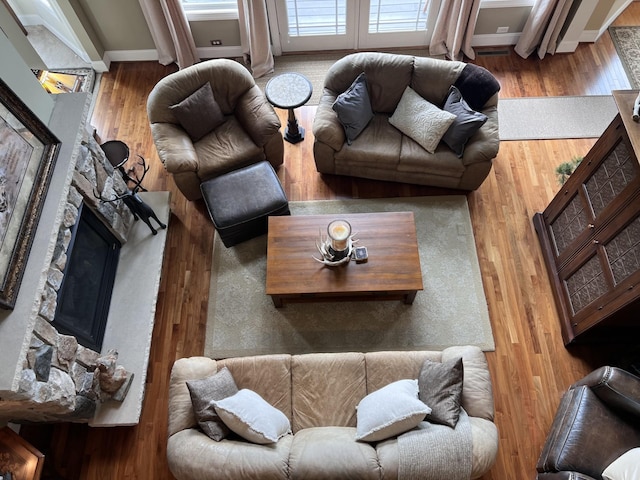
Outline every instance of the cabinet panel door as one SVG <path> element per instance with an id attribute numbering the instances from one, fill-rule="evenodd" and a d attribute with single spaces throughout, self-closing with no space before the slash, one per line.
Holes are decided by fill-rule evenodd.
<path id="1" fill-rule="evenodd" d="M 609 224 L 609 228 L 599 231 L 592 243 L 581 252 L 558 273 L 563 286 L 566 303 L 569 307 L 573 332 L 577 335 L 599 322 L 602 318 L 610 315 L 626 305 L 637 296 L 640 280 L 640 213 L 638 209 L 627 208 L 619 213 Z M 632 198 L 637 206 L 640 199 L 637 195 Z"/>
<path id="2" fill-rule="evenodd" d="M 640 167 L 631 147 L 630 142 L 619 121 L 614 121 L 569 179 L 566 184 L 544 212 L 545 221 L 549 226 L 549 234 L 554 250 L 556 264 L 560 268 L 574 257 L 583 248 L 591 243 L 594 237 L 599 235 L 620 209 L 629 201 L 629 196 L 640 187 Z"/>

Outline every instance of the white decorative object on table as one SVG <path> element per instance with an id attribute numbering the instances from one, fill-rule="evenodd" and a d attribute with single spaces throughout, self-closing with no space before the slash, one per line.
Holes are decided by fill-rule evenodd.
<path id="1" fill-rule="evenodd" d="M 326 238 L 320 231 L 319 240 L 316 241 L 316 246 L 322 256 L 322 260 L 314 256 L 315 260 L 328 266 L 335 266 L 348 263 L 350 261 L 353 250 L 353 244 L 358 241 L 353 239 L 354 236 L 351 231 L 351 226 L 346 220 L 334 220 L 328 225 Z"/>

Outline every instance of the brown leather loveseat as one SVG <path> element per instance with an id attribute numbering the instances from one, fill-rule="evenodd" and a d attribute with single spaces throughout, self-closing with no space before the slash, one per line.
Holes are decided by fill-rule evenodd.
<path id="1" fill-rule="evenodd" d="M 493 158 L 497 155 L 499 148 L 498 115 L 498 96 L 499 84 L 490 72 L 476 65 L 423 57 L 375 52 L 363 52 L 348 55 L 337 61 L 329 70 L 325 78 L 323 93 L 316 112 L 313 127 L 315 137 L 314 154 L 317 170 L 322 173 L 342 175 L 457 189 L 470 191 L 477 189 L 490 172 Z M 456 86 L 469 106 L 487 117 L 486 122 L 467 141 L 461 156 L 441 141 L 432 153 L 390 123 L 407 87 L 435 106 L 442 108 L 452 85 Z M 374 115 L 362 132 L 349 145 L 343 125 L 333 107 L 340 94 L 353 90 L 353 82 L 363 71 L 366 75 L 370 104 Z M 411 122 L 415 112 L 410 112 L 407 122 Z"/>
<path id="2" fill-rule="evenodd" d="M 562 399 L 541 454 L 537 464 L 538 480 L 600 480 L 605 469 L 625 453 L 640 446 L 640 379 L 626 371 L 615 367 L 605 366 L 594 371 L 571 386 Z"/>

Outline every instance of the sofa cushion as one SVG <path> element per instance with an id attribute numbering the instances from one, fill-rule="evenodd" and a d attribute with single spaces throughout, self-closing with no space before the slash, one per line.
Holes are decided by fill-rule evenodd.
<path id="1" fill-rule="evenodd" d="M 383 477 L 375 448 L 369 444 L 354 441 L 355 428 L 351 427 L 313 427 L 302 430 L 294 435 L 289 458 L 289 467 L 291 474 L 291 478 L 309 480 L 349 478 L 378 480 Z"/>
<path id="2" fill-rule="evenodd" d="M 337 95 L 347 90 L 354 80 L 361 72 L 365 72 L 367 76 L 368 90 L 372 108 L 374 112 L 392 114 L 405 89 L 411 83 L 414 61 L 414 56 L 377 52 L 360 52 L 347 55 L 333 64 L 325 76 L 325 87 Z M 447 93 L 445 89 L 442 98 Z"/>
<path id="3" fill-rule="evenodd" d="M 217 102 L 216 102 L 209 82 L 208 82 L 179 103 L 169 107 L 181 125 L 195 143 L 196 142 L 222 124 L 225 120 L 224 116 Z"/>
<path id="4" fill-rule="evenodd" d="M 265 160 L 264 150 L 257 146 L 235 118 L 231 117 L 221 126 L 206 135 L 198 142 L 194 144 L 199 161 L 197 174 L 201 181 L 205 180 L 250 164 Z"/>
<path id="5" fill-rule="evenodd" d="M 357 77 L 349 88 L 338 96 L 332 107 L 337 114 L 339 120 L 343 126 L 348 144 L 352 143 L 370 122 L 374 115 L 371 106 L 367 85 L 366 74 L 363 72 Z"/>
<path id="6" fill-rule="evenodd" d="M 217 413 L 227 426 L 231 430 L 245 439 L 254 443 L 262 444 L 275 443 L 283 436 L 291 432 L 290 423 L 287 417 L 280 411 L 265 401 L 261 396 L 249 389 L 242 389 L 232 396 L 213 402 Z"/>
<path id="7" fill-rule="evenodd" d="M 214 375 L 202 379 L 190 380 L 186 382 L 192 400 L 194 412 L 199 425 L 205 434 L 214 440 L 219 441 L 226 437 L 229 433 L 229 429 L 219 417 L 212 402 L 212 401 L 221 400 L 238 392 L 238 389 L 231 374 L 227 368 L 223 368 Z"/>
<path id="8" fill-rule="evenodd" d="M 640 448 L 633 448 L 622 455 L 615 460 L 603 471 L 602 476 L 604 480 L 635 480 L 640 479 Z"/>
<path id="9" fill-rule="evenodd" d="M 239 357 L 232 357 L 217 361 L 219 368 L 226 366 L 231 372 L 239 389 L 246 388 L 258 393 L 268 403 L 284 413 L 292 421 L 291 398 L 292 391 L 291 378 L 291 354 L 274 354 L 272 355 L 263 355 Z"/>
<path id="10" fill-rule="evenodd" d="M 389 118 L 389 122 L 403 133 L 414 140 L 430 153 L 434 153 L 435 150 L 446 131 L 456 118 L 453 114 L 446 112 L 419 96 L 411 87 L 407 87 L 393 115 Z"/>
<path id="11" fill-rule="evenodd" d="M 460 92 L 455 86 L 452 85 L 444 105 L 442 109 L 457 116 L 444 135 L 442 139 L 459 157 L 463 156 L 465 146 L 467 142 L 482 126 L 487 121 L 488 117 L 482 113 L 474 110 L 469 106 L 462 96 Z"/>
<path id="12" fill-rule="evenodd" d="M 168 439 L 167 448 L 167 461 L 172 474 L 171 478 L 181 479 L 216 480 L 251 479 L 291 480 L 289 468 L 289 455 L 294 435 L 287 435 L 283 437 L 276 443 L 267 445 L 257 445 L 238 438 L 228 438 L 221 442 L 216 442 L 203 435 L 199 430 L 193 428 L 180 431 Z"/>
<path id="13" fill-rule="evenodd" d="M 354 142 L 348 148 L 344 147 L 339 151 L 335 153 L 335 157 L 336 163 L 342 163 L 356 166 L 361 165 L 367 167 L 371 166 L 383 168 L 390 168 L 395 169 L 398 163 L 401 146 L 404 136 L 399 130 L 391 125 L 388 120 L 388 116 L 384 114 L 376 114 L 368 126 Z M 416 145 L 424 154 L 424 149 L 416 144 Z"/>
<path id="14" fill-rule="evenodd" d="M 441 142 L 433 154 L 427 152 L 416 142 L 408 136 L 403 136 L 400 154 L 400 160 L 397 169 L 400 172 L 412 172 L 450 178 L 456 181 L 465 173 L 466 168 L 461 159 L 445 144 Z"/>
<path id="15" fill-rule="evenodd" d="M 459 90 L 471 108 L 475 110 L 482 110 L 484 106 L 490 98 L 500 90 L 500 85 L 496 78 L 485 68 L 474 64 L 466 64 L 459 76 L 454 84 Z"/>
<path id="16" fill-rule="evenodd" d="M 463 369 L 462 358 L 448 360 L 442 363 L 425 360 L 418 378 L 419 392 L 419 398 L 432 409 L 426 417 L 427 421 L 442 424 L 455 429 L 460 413 L 460 406 L 463 383 Z"/>
<path id="17" fill-rule="evenodd" d="M 431 410 L 430 408 L 418 399 L 418 381 L 414 379 L 403 379 L 390 384 L 365 396 L 357 406 L 357 427 L 356 440 L 363 441 L 380 441 L 407 431 L 417 426 Z"/>
<path id="18" fill-rule="evenodd" d="M 356 427 L 356 407 L 358 403 L 366 394 L 366 371 L 363 353 L 345 353 L 338 355 L 323 353 L 293 355 L 291 367 L 292 415 L 292 425 L 294 433 L 298 433 L 301 429 L 317 426 L 341 426 Z"/>

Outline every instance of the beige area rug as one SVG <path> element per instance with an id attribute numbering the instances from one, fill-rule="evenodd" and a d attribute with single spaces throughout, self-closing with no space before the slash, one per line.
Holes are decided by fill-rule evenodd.
<path id="1" fill-rule="evenodd" d="M 424 290 L 418 293 L 412 306 L 397 301 L 314 303 L 304 304 L 290 303 L 279 309 L 275 308 L 270 297 L 265 294 L 266 266 L 266 235 L 226 249 L 216 234 L 213 258 L 211 286 L 206 333 L 205 356 L 220 358 L 257 354 L 397 350 L 439 350 L 452 345 L 476 345 L 485 350 L 494 350 L 494 343 L 475 245 L 466 196 L 439 196 L 365 200 L 343 200 L 290 202 L 292 215 L 400 211 L 414 211 L 423 277 Z"/>
<path id="2" fill-rule="evenodd" d="M 499 99 L 498 109 L 499 123 L 499 134 L 501 140 L 531 140 L 581 138 L 599 138 L 617 114 L 618 110 L 612 95 L 593 95 L 586 96 L 538 97 L 506 98 Z"/>
<path id="3" fill-rule="evenodd" d="M 617 52 L 632 88 L 636 89 L 640 87 L 640 27 L 636 26 L 610 26 L 608 30 L 612 39 Z"/>

